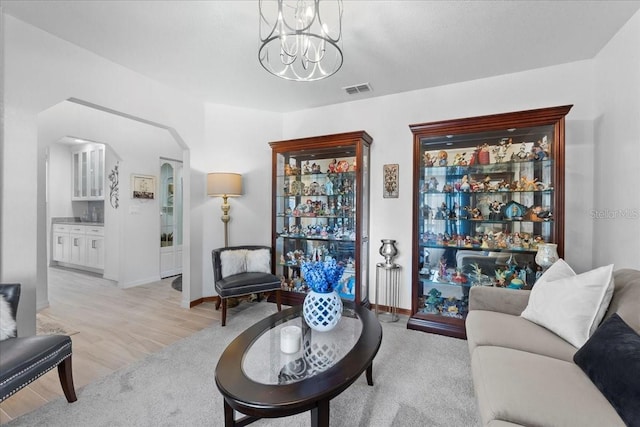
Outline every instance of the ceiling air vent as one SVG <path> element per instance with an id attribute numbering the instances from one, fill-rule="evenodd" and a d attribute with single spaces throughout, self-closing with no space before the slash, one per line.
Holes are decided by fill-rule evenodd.
<path id="1" fill-rule="evenodd" d="M 362 83 L 364 84 L 359 84 L 351 86 L 345 87 L 343 88 L 347 94 L 352 95 L 360 93 L 363 93 L 372 91 L 372 89 L 369 83 Z"/>

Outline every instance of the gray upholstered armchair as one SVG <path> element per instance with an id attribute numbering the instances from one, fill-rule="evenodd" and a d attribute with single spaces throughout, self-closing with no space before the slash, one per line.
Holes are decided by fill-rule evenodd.
<path id="1" fill-rule="evenodd" d="M 8 338 L 0 342 L 0 402 L 11 396 L 52 369 L 57 367 L 59 376 L 63 391 L 68 402 L 73 402 L 77 400 L 73 383 L 72 370 L 72 348 L 71 337 L 64 335 L 41 335 L 36 336 Z M 0 284 L 0 292 L 9 304 L 14 318 L 17 312 L 20 295 L 20 284 Z"/>
<path id="2" fill-rule="evenodd" d="M 266 292 L 275 292 L 278 311 L 281 311 L 281 280 L 276 276 L 272 274 L 273 269 L 272 248 L 267 246 L 254 246 L 239 246 L 214 249 L 212 254 L 215 288 L 219 298 L 216 303 L 216 311 L 222 304 L 222 326 L 226 326 L 227 298 L 261 293 Z"/>

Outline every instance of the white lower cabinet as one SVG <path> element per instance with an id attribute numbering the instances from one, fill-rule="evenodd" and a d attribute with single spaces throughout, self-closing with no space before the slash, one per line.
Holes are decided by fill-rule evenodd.
<path id="1" fill-rule="evenodd" d="M 104 227 L 91 227 L 87 226 L 85 235 L 86 243 L 86 249 L 85 264 L 89 267 L 100 269 L 104 269 Z"/>
<path id="2" fill-rule="evenodd" d="M 70 226 L 61 224 L 54 224 L 53 229 L 52 256 L 52 260 L 54 261 L 66 263 L 70 262 Z"/>
<path id="3" fill-rule="evenodd" d="M 85 255 L 86 251 L 85 236 L 85 226 L 77 226 L 73 225 L 69 234 L 71 243 L 70 248 L 70 263 L 78 265 L 85 265 Z"/>
<path id="4" fill-rule="evenodd" d="M 104 227 L 93 225 L 79 225 L 53 224 L 52 260 L 59 264 L 76 268 L 85 269 L 93 271 L 104 269 Z"/>

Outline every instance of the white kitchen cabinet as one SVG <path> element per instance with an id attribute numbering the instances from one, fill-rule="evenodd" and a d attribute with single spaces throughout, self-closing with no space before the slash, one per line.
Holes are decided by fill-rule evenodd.
<path id="1" fill-rule="evenodd" d="M 53 229 L 52 260 L 54 261 L 68 263 L 66 262 L 70 262 L 70 238 L 69 234 L 70 230 L 70 226 L 61 224 L 54 224 Z"/>
<path id="2" fill-rule="evenodd" d="M 72 226 L 69 234 L 71 243 L 70 248 L 70 258 L 69 262 L 72 264 L 81 265 L 85 265 L 86 251 L 85 226 Z"/>
<path id="3" fill-rule="evenodd" d="M 101 272 L 104 268 L 104 226 L 93 224 L 89 225 L 69 224 L 54 224 L 52 232 L 53 237 L 52 242 L 52 260 L 58 264 L 64 266 L 96 272 Z"/>
<path id="4" fill-rule="evenodd" d="M 104 269 L 104 227 L 98 226 L 85 226 L 85 231 L 86 247 L 85 266 L 98 269 Z"/>
<path id="5" fill-rule="evenodd" d="M 91 200 L 104 200 L 105 186 L 105 146 L 101 144 L 88 144 L 79 148 L 72 150 L 72 201 Z"/>

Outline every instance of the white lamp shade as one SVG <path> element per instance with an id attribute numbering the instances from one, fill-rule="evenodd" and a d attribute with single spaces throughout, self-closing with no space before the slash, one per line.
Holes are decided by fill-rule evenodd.
<path id="1" fill-rule="evenodd" d="M 212 197 L 216 196 L 220 197 L 224 196 L 233 197 L 242 195 L 242 175 L 235 173 L 209 173 L 207 177 L 207 195 Z"/>

